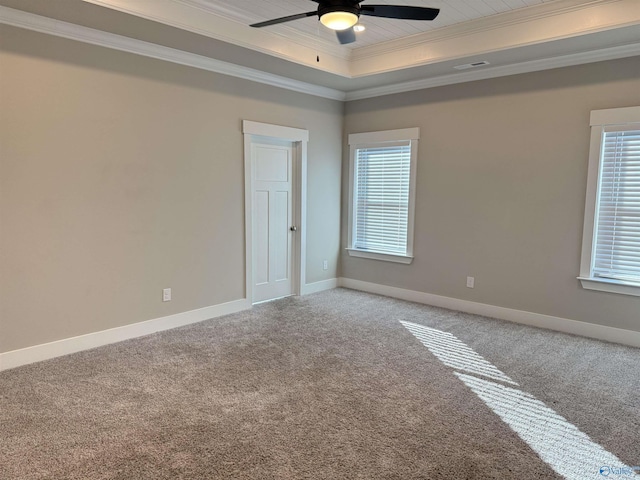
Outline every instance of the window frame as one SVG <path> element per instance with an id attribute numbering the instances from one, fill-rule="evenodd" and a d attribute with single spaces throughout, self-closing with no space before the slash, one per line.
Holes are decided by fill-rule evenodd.
<path id="1" fill-rule="evenodd" d="M 640 128 L 640 106 L 591 111 L 590 120 L 591 133 L 587 185 L 581 259 L 579 279 L 583 288 L 590 290 L 595 290 L 635 296 L 640 296 L 640 282 L 630 282 L 593 276 L 593 265 L 595 258 L 596 232 L 595 228 L 598 209 L 598 202 L 603 142 L 605 128 L 615 126 L 628 127 L 630 130 Z"/>
<path id="2" fill-rule="evenodd" d="M 405 264 L 409 264 L 413 261 L 415 206 L 415 199 L 417 164 L 417 154 L 420 132 L 418 127 L 402 129 L 381 131 L 350 134 L 348 138 L 350 150 L 349 177 L 349 203 L 348 226 L 348 246 L 346 250 L 350 256 Z M 393 144 L 399 142 L 410 142 L 410 147 L 409 198 L 407 224 L 407 248 L 405 256 L 395 253 L 376 252 L 354 248 L 353 237 L 356 219 L 355 192 L 355 173 L 356 153 L 357 149 L 374 146 L 382 146 L 386 143 Z"/>

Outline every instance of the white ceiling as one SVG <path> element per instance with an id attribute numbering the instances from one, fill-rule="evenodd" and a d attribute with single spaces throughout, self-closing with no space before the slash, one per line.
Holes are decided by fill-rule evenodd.
<path id="1" fill-rule="evenodd" d="M 0 22 L 20 27 L 162 59 L 325 97 L 349 100 L 585 63 L 640 55 L 640 0 L 362 0 L 368 2 L 434 7 L 442 9 L 435 21 L 407 21 L 369 17 L 361 18 L 367 28 L 353 45 L 340 45 L 332 32 L 321 26 L 315 17 L 263 28 L 250 28 L 249 24 L 278 17 L 314 10 L 317 4 L 309 0 L 0 0 Z M 480 67 L 460 70 L 455 67 L 480 61 L 489 63 Z"/>
<path id="2" fill-rule="evenodd" d="M 360 18 L 360 23 L 366 26 L 365 31 L 357 35 L 357 42 L 346 46 L 352 49 L 409 36 L 464 22 L 545 3 L 550 3 L 555 0 L 402 0 L 368 0 L 372 4 L 406 5 L 437 8 L 441 10 L 435 21 L 411 21 L 392 19 L 386 19 L 364 16 Z M 310 0 L 236 0 L 232 1 L 218 0 L 192 0 L 192 2 L 215 14 L 247 25 L 262 21 L 316 10 L 318 4 Z M 336 43 L 335 33 L 319 24 L 317 17 L 310 17 L 276 26 L 264 27 L 285 35 L 292 30 L 317 37 L 322 41 Z"/>

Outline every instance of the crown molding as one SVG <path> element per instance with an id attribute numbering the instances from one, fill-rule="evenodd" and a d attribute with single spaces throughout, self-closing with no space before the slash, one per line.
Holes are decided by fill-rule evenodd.
<path id="1" fill-rule="evenodd" d="M 640 55 L 640 43 L 613 47 L 597 50 L 518 63 L 514 64 L 447 75 L 426 79 L 399 83 L 378 87 L 356 90 L 347 92 L 345 101 L 351 101 L 425 89 L 474 81 L 558 68 L 636 56 Z"/>
<path id="2" fill-rule="evenodd" d="M 636 43 L 573 54 L 553 57 L 503 66 L 499 66 L 382 86 L 355 90 L 347 92 L 300 81 L 250 68 L 139 40 L 81 26 L 5 7 L 0 6 L 0 23 L 104 47 L 240 78 L 301 93 L 339 101 L 350 101 L 449 85 L 563 67 L 640 55 L 640 43 Z"/>
<path id="3" fill-rule="evenodd" d="M 283 24 L 277 26 L 269 32 L 277 36 L 281 30 L 283 36 L 290 42 L 291 41 L 322 53 L 328 54 L 348 61 L 351 57 L 351 48 L 330 42 L 325 39 L 315 35 L 311 35 Z M 190 7 L 200 9 L 210 14 L 219 16 L 237 24 L 240 23 L 234 17 L 232 10 L 217 3 L 214 9 L 211 3 L 204 0 L 173 0 Z M 241 23 L 243 28 L 247 26 L 245 23 Z"/>
<path id="4" fill-rule="evenodd" d="M 531 45 L 537 45 L 640 24 L 640 11 L 637 0 L 592 0 L 587 2 L 575 0 L 561 0 L 561 2 L 552 2 L 463 23 L 385 43 L 356 49 L 352 52 L 351 77 L 355 78 L 397 70 L 401 68 L 409 68 Z"/>
<path id="5" fill-rule="evenodd" d="M 600 5 L 619 2 L 622 0 L 593 0 L 589 1 L 579 0 L 562 0 L 558 2 L 545 3 L 498 14 L 448 26 L 398 39 L 354 49 L 352 53 L 352 59 L 358 60 L 376 56 L 387 53 L 392 53 L 416 46 L 474 34 L 542 19 L 550 18 Z"/>
<path id="6" fill-rule="evenodd" d="M 267 30 L 251 28 L 238 20 L 234 10 L 223 5 L 214 7 L 204 0 L 183 0 L 133 2 L 129 0 L 82 0 L 87 2 L 203 35 L 312 68 L 348 78 L 357 78 L 492 52 L 496 52 L 522 46 L 541 44 L 640 23 L 640 11 L 637 7 L 638 0 L 558 0 L 482 18 L 379 44 L 354 49 L 332 44 L 321 38 L 301 32 L 290 27 L 279 25 Z M 319 51 L 324 55 L 321 65 L 315 60 Z"/>
<path id="7" fill-rule="evenodd" d="M 316 40 L 312 43 L 303 39 L 298 43 L 271 31 L 253 28 L 239 22 L 211 13 L 211 9 L 203 9 L 203 4 L 186 0 L 159 1 L 103 0 L 82 0 L 85 2 L 174 27 L 187 31 L 212 38 L 309 67 L 338 75 L 349 77 L 349 52 L 324 49 L 323 64 L 316 63 L 316 57 L 322 44 Z"/>
<path id="8" fill-rule="evenodd" d="M 388 42 L 354 49 L 330 43 L 323 39 L 280 24 L 269 30 L 251 28 L 237 19 L 237 12 L 223 5 L 214 7 L 204 0 L 184 0 L 131 2 L 131 0 L 82 0 L 87 2 L 190 31 L 345 78 L 358 78 L 388 72 L 531 45 L 537 45 L 631 25 L 640 25 L 640 11 L 637 7 L 638 0 L 558 0 L 479 19 Z M 323 52 L 322 64 L 315 61 L 318 52 Z"/>
<path id="9" fill-rule="evenodd" d="M 345 92 L 321 86 L 295 80 L 285 77 L 175 49 L 90 28 L 69 23 L 5 7 L 0 6 L 0 23 L 60 37 L 165 61 L 244 79 L 297 92 L 340 101 L 344 100 Z"/>

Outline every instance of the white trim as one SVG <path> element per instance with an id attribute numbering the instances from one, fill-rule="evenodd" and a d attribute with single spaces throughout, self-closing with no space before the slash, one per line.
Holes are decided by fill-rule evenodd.
<path id="1" fill-rule="evenodd" d="M 385 261 L 397 263 L 408 264 L 412 263 L 414 257 L 409 255 L 395 255 L 384 253 L 379 253 L 362 250 L 351 248 L 347 248 L 349 256 L 363 258 Z"/>
<path id="2" fill-rule="evenodd" d="M 598 200 L 598 194 L 603 135 L 604 128 L 611 125 L 632 125 L 640 122 L 640 106 L 626 107 L 591 111 L 590 118 L 590 128 L 591 126 L 588 171 L 586 191 L 580 270 L 578 278 L 583 288 L 590 290 L 597 290 L 606 292 L 636 296 L 640 296 L 640 286 L 618 280 L 592 277 L 594 246 L 596 239 L 595 229 Z"/>
<path id="3" fill-rule="evenodd" d="M 595 290 L 634 296 L 640 296 L 640 285 L 614 280 L 600 278 L 580 277 L 578 279 L 581 283 L 583 288 L 590 290 Z"/>
<path id="4" fill-rule="evenodd" d="M 379 143 L 412 140 L 419 140 L 420 136 L 420 131 L 419 127 L 414 127 L 412 128 L 399 129 L 391 130 L 370 132 L 356 133 L 349 134 L 348 139 L 349 145 L 378 144 Z"/>
<path id="5" fill-rule="evenodd" d="M 306 238 L 307 160 L 309 130 L 269 124 L 247 120 L 243 120 L 242 127 L 244 142 L 245 225 L 245 295 L 247 299 L 253 300 L 253 194 L 251 146 L 253 141 L 256 137 L 264 137 L 294 142 L 294 183 L 293 187 L 294 197 L 294 222 L 298 228 L 295 236 L 294 249 L 294 271 L 292 282 L 294 293 L 300 295 L 306 282 Z"/>
<path id="6" fill-rule="evenodd" d="M 53 19 L 6 7 L 0 5 L 0 23 L 86 43 L 144 56 L 256 82 L 306 94 L 341 101 L 350 101 L 468 82 L 570 66 L 623 58 L 640 55 L 640 43 L 631 44 L 507 65 L 405 82 L 395 83 L 388 85 L 355 90 L 347 92 L 304 82 L 242 66 L 162 46 Z M 342 75 L 347 78 L 353 78 L 348 75 Z M 94 1 L 97 5 L 102 2 Z"/>
<path id="7" fill-rule="evenodd" d="M 273 27 L 269 30 L 264 32 L 274 36 L 280 33 L 286 37 L 285 41 L 294 43 L 311 49 L 315 52 L 319 51 L 334 56 L 343 60 L 349 60 L 351 55 L 351 48 L 330 41 L 315 34 L 311 34 L 304 32 L 286 24 L 281 24 Z M 254 41 L 250 44 L 247 40 L 247 23 L 240 23 L 234 19 L 234 12 L 222 3 L 218 2 L 214 4 L 206 0 L 176 0 L 192 8 L 197 8 L 217 17 L 222 17 L 226 20 L 234 23 L 229 32 L 234 38 L 227 37 L 222 39 L 226 41 L 230 41 L 236 44 L 244 44 L 246 47 L 272 54 L 273 52 L 266 50 L 263 45 Z M 219 29 L 209 28 L 207 32 L 207 35 L 218 39 L 220 34 Z"/>
<path id="8" fill-rule="evenodd" d="M 299 161 L 296 170 L 296 186 L 295 190 L 296 194 L 295 201 L 296 205 L 295 214 L 295 219 L 296 223 L 299 227 L 296 235 L 297 239 L 296 247 L 299 268 L 297 273 L 298 287 L 298 293 L 302 294 L 303 287 L 306 283 L 306 261 L 307 231 L 307 172 L 308 144 L 307 140 L 302 140 L 297 143 L 297 158 Z M 308 140 L 308 132 L 306 130 Z"/>
<path id="9" fill-rule="evenodd" d="M 413 251 L 415 216 L 415 208 L 417 165 L 417 153 L 420 135 L 420 127 L 349 134 L 348 141 L 350 149 L 349 154 L 348 224 L 347 239 L 347 251 L 350 256 L 404 264 L 410 264 L 413 260 Z M 354 186 L 356 177 L 355 166 L 355 157 L 357 149 L 386 144 L 393 145 L 394 142 L 405 142 L 410 141 L 410 165 L 407 234 L 407 244 L 406 255 L 399 255 L 388 253 L 368 251 L 354 248 L 353 234 L 355 227 L 355 210 L 354 206 L 355 190 Z"/>
<path id="10" fill-rule="evenodd" d="M 199 5 L 183 0 L 154 0 L 150 1 L 114 0 L 83 0 L 90 3 L 212 38 L 297 63 L 318 68 L 314 63 L 318 47 L 298 35 L 293 41 L 271 29 L 258 29 L 250 27 L 245 23 L 229 19 L 213 13 Z M 323 66 L 330 71 L 339 75 L 348 73 L 349 64 L 345 56 L 349 54 L 349 48 L 325 42 L 326 46 L 322 48 L 324 55 Z M 347 52 L 340 52 L 341 47 Z M 298 38 L 302 42 L 295 42 Z"/>
<path id="11" fill-rule="evenodd" d="M 616 108 L 591 111 L 590 120 L 590 126 L 621 125 L 632 124 L 640 122 L 640 106 L 633 106 L 631 107 Z"/>
<path id="12" fill-rule="evenodd" d="M 338 284 L 343 287 L 391 297 L 414 302 L 480 315 L 551 330 L 637 347 L 640 347 L 640 332 L 601 325 L 536 313 L 474 302 L 448 297 L 394 287 L 341 277 Z"/>
<path id="13" fill-rule="evenodd" d="M 329 279 L 307 284 L 305 284 L 301 290 L 301 295 L 306 295 L 337 288 L 339 282 L 338 278 L 333 278 Z"/>
<path id="14" fill-rule="evenodd" d="M 636 0 L 558 0 L 472 20 L 398 39 L 362 47 L 356 45 L 342 46 L 327 38 L 319 38 L 313 33 L 301 33 L 291 26 L 276 25 L 266 29 L 251 28 L 223 7 L 213 7 L 204 0 L 178 0 L 159 2 L 133 2 L 129 0 L 84 0 L 91 3 L 203 35 L 347 78 L 383 73 L 391 68 L 396 70 L 410 68 L 431 63 L 476 56 L 483 53 L 499 51 L 527 45 L 538 45 L 636 25 L 640 18 L 636 8 Z M 314 61 L 319 50 L 323 51 L 321 63 Z M 554 51 L 550 45 L 546 51 Z"/>
<path id="15" fill-rule="evenodd" d="M 253 273 L 253 220 L 252 216 L 253 192 L 253 184 L 251 170 L 252 161 L 251 156 L 252 146 L 252 136 L 243 131 L 244 157 L 244 194 L 245 216 L 245 297 L 251 303 L 253 303 L 253 283 L 252 279 Z"/>
<path id="16" fill-rule="evenodd" d="M 514 10 L 496 15 L 492 15 L 419 34 L 355 50 L 352 58 L 350 71 L 351 77 L 356 78 L 398 70 L 424 66 L 462 59 L 482 59 L 487 53 L 513 51 L 522 47 L 535 47 L 539 48 L 538 59 L 555 54 L 554 43 L 581 38 L 588 40 L 589 35 L 601 35 L 610 46 L 637 41 L 627 36 L 626 42 L 616 39 L 615 30 L 627 27 L 636 27 L 640 21 L 640 11 L 637 7 L 637 0 L 569 0 L 574 6 L 567 9 L 562 6 L 568 1 L 557 0 L 547 4 Z M 556 9 L 539 16 L 534 13 L 537 7 Z M 513 16 L 517 21 L 507 20 Z"/>
<path id="17" fill-rule="evenodd" d="M 590 144 L 588 170 L 586 190 L 585 207 L 581 256 L 580 271 L 579 278 L 591 278 L 592 256 L 594 240 L 594 231 L 596 210 L 600 159 L 600 147 L 602 134 L 602 130 L 597 128 L 592 127 L 590 135 Z M 582 283 L 584 288 L 584 281 Z"/>
<path id="18" fill-rule="evenodd" d="M 396 83 L 388 85 L 355 90 L 347 92 L 345 101 L 351 101 L 444 86 L 533 72 L 624 58 L 640 55 L 640 43 L 624 45 L 585 52 L 517 63 L 503 66 L 481 69 L 405 82 Z"/>
<path id="19" fill-rule="evenodd" d="M 227 75 L 302 93 L 335 100 L 344 100 L 345 92 L 304 82 L 250 68 L 183 51 L 135 39 L 61 21 L 5 7 L 0 5 L 0 23 L 86 43 L 144 56 L 221 74 Z"/>
<path id="20" fill-rule="evenodd" d="M 566 19 L 567 14 L 579 13 L 586 9 L 608 4 L 620 0 L 556 0 L 555 2 L 545 3 L 503 12 L 499 14 L 491 15 L 431 30 L 406 37 L 366 46 L 354 49 L 352 57 L 355 61 L 387 54 L 402 55 L 402 52 L 414 47 L 418 47 L 444 40 L 458 39 L 514 26 L 521 28 L 529 22 L 542 20 L 556 25 L 560 24 L 564 28 L 568 27 Z M 593 22 L 585 23 L 576 22 L 581 28 L 594 27 Z M 546 29 L 539 28 L 536 32 L 539 36 L 548 35 Z M 558 16 L 565 16 L 563 20 L 558 21 Z"/>
<path id="21" fill-rule="evenodd" d="M 309 139 L 309 131 L 303 129 L 269 124 L 247 120 L 243 120 L 243 133 L 252 135 L 276 138 L 287 141 L 294 142 L 307 142 Z"/>
<path id="22" fill-rule="evenodd" d="M 127 340 L 199 322 L 242 311 L 251 308 L 250 302 L 246 298 L 149 320 L 114 328 L 15 350 L 0 354 L 0 371 L 6 370 L 28 364 Z"/>

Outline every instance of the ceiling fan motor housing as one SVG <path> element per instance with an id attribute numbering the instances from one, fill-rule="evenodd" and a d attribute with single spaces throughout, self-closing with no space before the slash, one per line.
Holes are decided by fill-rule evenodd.
<path id="1" fill-rule="evenodd" d="M 321 17 L 327 13 L 336 12 L 345 12 L 353 14 L 359 17 L 360 15 L 360 8 L 359 4 L 350 5 L 343 1 L 324 1 L 319 3 L 318 10 L 318 16 Z"/>
<path id="2" fill-rule="evenodd" d="M 395 19 L 418 20 L 434 20 L 437 16 L 440 9 L 414 6 L 392 5 L 366 5 L 362 8 L 360 4 L 363 0 L 311 0 L 318 4 L 317 10 L 291 15 L 257 23 L 250 25 L 256 28 L 269 26 L 310 17 L 317 15 L 321 23 L 328 28 L 336 31 L 338 39 L 341 44 L 353 43 L 356 39 L 354 27 L 358 22 L 361 15 Z"/>

